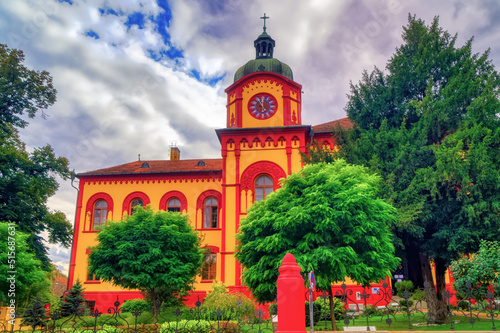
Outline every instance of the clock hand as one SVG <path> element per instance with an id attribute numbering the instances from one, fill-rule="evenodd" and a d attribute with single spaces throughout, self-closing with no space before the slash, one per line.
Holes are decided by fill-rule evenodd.
<path id="1" fill-rule="evenodd" d="M 262 99 L 260 102 L 262 110 L 262 112 L 266 112 L 268 110 L 265 109 L 264 102 Z"/>

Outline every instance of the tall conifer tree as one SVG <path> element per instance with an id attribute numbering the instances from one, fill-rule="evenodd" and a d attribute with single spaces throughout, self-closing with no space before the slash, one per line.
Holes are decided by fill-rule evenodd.
<path id="1" fill-rule="evenodd" d="M 472 38 L 460 47 L 456 45 L 456 37 L 441 29 L 437 17 L 428 27 L 425 22 L 410 15 L 408 26 L 404 27 L 402 44 L 388 62 L 385 72 L 376 68 L 371 74 L 364 72 L 361 82 L 352 85 L 346 110 L 355 127 L 351 130 L 345 131 L 338 129 L 334 134 L 340 149 L 336 155 L 353 163 L 364 165 L 381 174 L 385 180 L 382 192 L 387 201 L 393 203 L 398 210 L 398 220 L 395 230 L 403 257 L 407 258 L 411 278 L 421 287 L 425 279 L 434 287 L 430 262 L 434 263 L 436 273 L 437 293 L 427 295 L 431 314 L 438 320 L 444 320 L 446 313 L 442 295 L 445 289 L 445 273 L 450 262 L 461 254 L 477 251 L 480 239 L 496 239 L 500 234 L 500 122 L 498 116 L 500 109 L 499 95 L 500 79 L 488 57 L 489 50 L 481 54 L 472 54 Z"/>

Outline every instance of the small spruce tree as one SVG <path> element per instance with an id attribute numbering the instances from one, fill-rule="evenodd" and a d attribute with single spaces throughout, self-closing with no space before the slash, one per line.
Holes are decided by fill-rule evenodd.
<path id="1" fill-rule="evenodd" d="M 61 309 L 62 316 L 83 315 L 85 311 L 85 303 L 86 299 L 83 292 L 84 290 L 81 282 L 78 279 L 75 284 L 66 292 L 63 298 Z"/>
<path id="2" fill-rule="evenodd" d="M 47 318 L 47 311 L 44 307 L 43 301 L 37 297 L 30 306 L 26 309 L 23 321 L 22 320 L 22 325 L 30 325 L 34 331 L 38 325 L 43 327 Z"/>

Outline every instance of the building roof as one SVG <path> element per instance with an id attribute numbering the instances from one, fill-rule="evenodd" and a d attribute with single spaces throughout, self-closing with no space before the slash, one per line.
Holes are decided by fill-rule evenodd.
<path id="1" fill-rule="evenodd" d="M 245 65 L 239 68 L 235 73 L 234 78 L 234 82 L 249 74 L 260 72 L 270 72 L 279 74 L 293 81 L 293 73 L 290 67 L 286 64 L 282 62 L 275 58 L 265 58 L 263 59 L 256 59 L 248 61 Z"/>
<path id="2" fill-rule="evenodd" d="M 265 31 L 265 24 L 264 26 L 264 31 L 254 42 L 254 46 L 256 50 L 256 58 L 249 61 L 235 72 L 234 78 L 234 82 L 236 82 L 245 76 L 253 73 L 262 72 L 270 72 L 279 74 L 293 81 L 293 73 L 290 67 L 286 64 L 273 57 L 275 42 Z"/>
<path id="3" fill-rule="evenodd" d="M 81 173 L 76 176 L 80 177 L 91 176 L 110 175 L 154 174 L 200 172 L 211 172 L 222 173 L 222 159 L 190 159 L 188 160 L 153 160 L 137 161 L 107 168 Z M 353 125 L 349 118 L 345 117 L 334 121 L 312 126 L 314 133 L 331 133 L 334 128 L 339 125 L 345 129 L 352 128 Z M 289 126 L 288 128 L 300 128 L 305 126 Z M 233 130 L 231 129 L 224 129 L 227 130 Z M 242 129 L 233 129 L 240 130 Z"/>
<path id="4" fill-rule="evenodd" d="M 353 127 L 353 122 L 352 124 L 351 120 L 347 117 L 339 119 L 336 120 L 321 124 L 313 126 L 312 127 L 312 128 L 315 133 L 328 132 L 332 132 L 332 130 L 338 126 L 339 126 L 344 129 L 349 129 Z"/>
<path id="5" fill-rule="evenodd" d="M 114 175 L 141 174 L 181 173 L 186 172 L 222 172 L 222 159 L 191 159 L 189 160 L 159 160 L 137 161 L 116 166 L 78 174 L 77 176 Z"/>

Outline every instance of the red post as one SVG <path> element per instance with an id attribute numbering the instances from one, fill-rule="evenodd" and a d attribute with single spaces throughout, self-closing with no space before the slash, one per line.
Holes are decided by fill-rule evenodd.
<path id="1" fill-rule="evenodd" d="M 283 262 L 279 270 L 280 275 L 279 275 L 277 283 L 277 293 L 278 297 L 277 301 L 278 315 L 278 333 L 287 333 L 298 332 L 303 333 L 306 331 L 305 316 L 304 280 L 300 274 L 301 270 L 292 254 L 289 253 L 284 256 Z"/>

